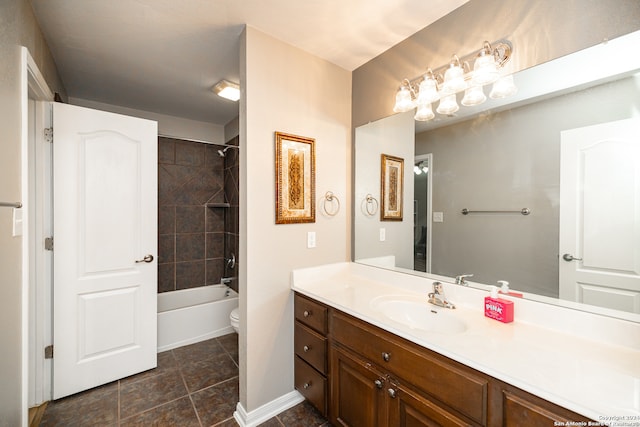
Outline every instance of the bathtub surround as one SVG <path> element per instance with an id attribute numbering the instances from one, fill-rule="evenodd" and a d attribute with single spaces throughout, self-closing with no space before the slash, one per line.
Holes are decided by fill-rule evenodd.
<path id="1" fill-rule="evenodd" d="M 196 142 L 163 137 L 158 137 L 159 164 L 158 251 L 158 293 L 220 283 L 220 278 L 233 276 L 235 272 L 226 268 L 225 258 L 229 258 L 231 252 L 237 253 L 238 226 L 237 215 L 238 210 L 237 171 L 237 149 L 228 150 L 227 156 L 221 157 L 217 152 L 221 145 Z M 230 207 L 206 207 L 207 203 L 223 204 L 228 203 Z M 227 191 L 232 200 L 226 196 Z"/>
<path id="2" fill-rule="evenodd" d="M 223 272 L 224 277 L 230 277 L 234 279 L 228 285 L 238 293 L 238 284 L 239 258 L 239 185 L 239 149 L 235 148 L 227 148 L 224 159 L 224 194 L 229 207 L 225 209 L 224 224 L 224 249 Z M 228 141 L 225 145 L 238 147 L 239 143 L 239 137 L 237 136 Z M 235 257 L 235 266 L 231 268 L 230 258 Z"/>

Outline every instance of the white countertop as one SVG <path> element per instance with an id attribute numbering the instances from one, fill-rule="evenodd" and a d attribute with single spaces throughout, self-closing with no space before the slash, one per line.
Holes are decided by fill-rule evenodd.
<path id="1" fill-rule="evenodd" d="M 499 296 L 514 301 L 514 322 L 506 324 L 484 317 L 483 302 L 487 292 L 444 282 L 446 295 L 456 306 L 455 310 L 439 308 L 427 303 L 427 293 L 432 292 L 432 280 L 354 263 L 340 263 L 325 266 L 296 270 L 292 274 L 292 289 L 452 359 L 594 420 L 613 425 L 640 426 L 640 324 L 515 298 Z M 467 327 L 463 333 L 450 334 L 414 329 L 392 320 L 375 308 L 374 299 L 389 295 L 424 302 L 426 308 L 442 310 L 463 320 Z"/>

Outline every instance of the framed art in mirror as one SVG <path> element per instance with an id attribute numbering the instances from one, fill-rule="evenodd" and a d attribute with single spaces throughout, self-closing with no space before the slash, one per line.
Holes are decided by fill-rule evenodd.
<path id="1" fill-rule="evenodd" d="M 315 156 L 314 139 L 275 131 L 276 169 L 276 224 L 307 223 L 315 223 Z"/>
<path id="2" fill-rule="evenodd" d="M 404 163 L 404 159 L 386 154 L 381 154 L 381 221 L 403 221 L 403 192 L 404 172 L 403 167 Z"/>

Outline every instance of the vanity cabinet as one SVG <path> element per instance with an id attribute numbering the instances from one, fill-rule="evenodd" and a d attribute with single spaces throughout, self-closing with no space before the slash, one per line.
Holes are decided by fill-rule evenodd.
<path id="1" fill-rule="evenodd" d="M 330 378 L 331 388 L 331 406 L 329 411 L 331 422 L 341 425 L 360 425 L 344 421 L 358 418 L 351 412 L 372 406 L 378 410 L 366 410 L 359 416 L 368 420 L 375 414 L 380 422 L 361 425 L 399 426 L 416 426 L 449 425 L 453 426 L 486 425 L 487 413 L 488 379 L 476 374 L 471 370 L 452 361 L 445 361 L 423 348 L 360 320 L 335 310 L 330 310 L 331 362 Z M 365 402 L 351 402 L 355 394 Z M 351 418 L 344 416 L 345 411 Z"/>
<path id="2" fill-rule="evenodd" d="M 327 306 L 300 294 L 295 294 L 295 386 L 333 425 L 358 427 L 389 426 L 479 426 L 527 427 L 550 426 L 557 422 L 584 422 L 588 423 L 589 419 L 524 391 L 338 310 Z"/>
<path id="3" fill-rule="evenodd" d="M 403 426 L 467 426 L 471 424 L 441 407 L 425 394 L 402 383 L 381 369 L 338 345 L 331 345 L 331 391 L 330 418 L 333 425 L 370 427 Z"/>
<path id="4" fill-rule="evenodd" d="M 294 314 L 295 318 L 294 333 L 295 368 L 294 380 L 296 389 L 325 416 L 327 415 L 328 387 L 327 383 L 328 363 L 327 338 L 328 326 L 328 308 L 321 304 L 296 293 L 294 300 Z"/>

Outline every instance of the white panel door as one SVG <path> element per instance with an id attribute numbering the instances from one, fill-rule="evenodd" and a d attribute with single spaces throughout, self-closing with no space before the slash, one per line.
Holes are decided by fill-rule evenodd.
<path id="1" fill-rule="evenodd" d="M 54 338 L 53 394 L 55 399 L 156 367 L 157 346 L 157 264 L 154 259 L 157 247 L 157 122 L 63 104 L 55 103 L 53 108 L 54 148 Z"/>
<path id="2" fill-rule="evenodd" d="M 608 308 L 640 313 L 640 119 L 629 119 L 561 132 L 560 251 L 559 266 L 560 298 Z"/>

